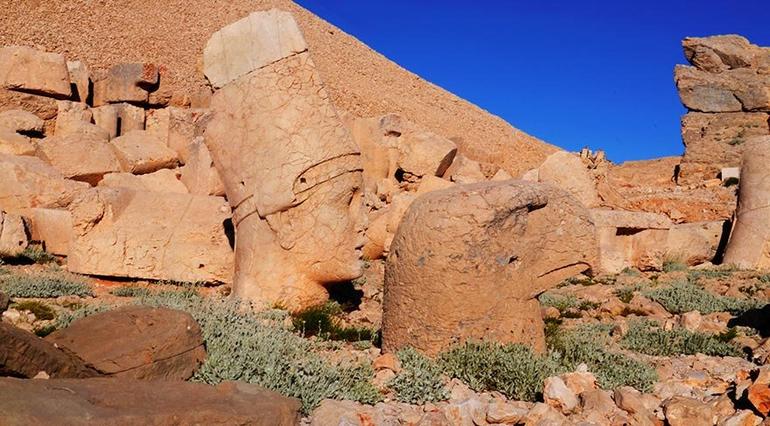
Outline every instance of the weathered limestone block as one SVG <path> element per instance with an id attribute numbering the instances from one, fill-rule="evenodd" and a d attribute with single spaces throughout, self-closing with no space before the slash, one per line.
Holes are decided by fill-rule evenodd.
<path id="1" fill-rule="evenodd" d="M 110 142 L 114 148 L 115 152 L 123 170 L 136 174 L 141 174 L 150 173 L 165 168 L 175 168 L 178 162 L 177 153 L 168 147 L 159 139 L 145 131 L 137 130 L 126 133 Z"/>
<path id="2" fill-rule="evenodd" d="M 419 177 L 429 175 L 442 177 L 453 161 L 457 152 L 457 146 L 451 141 L 431 132 L 423 131 L 413 131 L 403 135 L 398 140 L 398 166 L 404 171 Z"/>
<path id="3" fill-rule="evenodd" d="M 108 132 L 110 139 L 127 134 L 133 130 L 145 130 L 145 110 L 139 107 L 126 103 L 121 103 L 117 104 L 105 105 L 91 109 L 95 124 Z"/>
<path id="4" fill-rule="evenodd" d="M 708 37 L 688 37 L 683 40 L 682 44 L 686 58 L 691 64 L 704 71 L 718 73 L 729 69 L 746 68 L 753 68 L 770 70 L 770 56 L 767 50 L 752 44 L 744 37 L 737 35 L 720 35 Z"/>
<path id="5" fill-rule="evenodd" d="M 215 166 L 210 152 L 204 142 L 202 137 L 196 137 L 189 146 L 187 158 L 184 166 L 180 168 L 181 174 L 180 180 L 186 187 L 189 192 L 193 194 L 203 195 L 224 196 L 225 194 L 224 184 Z"/>
<path id="6" fill-rule="evenodd" d="M 82 102 L 76 102 L 63 100 L 57 102 L 57 113 L 54 134 L 58 136 L 62 136 L 66 134 L 79 132 L 81 127 L 86 124 L 91 123 L 93 119 L 93 115 L 87 104 Z"/>
<path id="7" fill-rule="evenodd" d="M 83 424 L 85 419 L 92 424 L 128 425 L 149 424 L 155 425 L 200 424 L 271 426 L 293 426 L 300 423 L 300 402 L 254 385 L 241 382 L 223 382 L 216 386 L 180 381 L 148 381 L 112 378 L 31 380 L 0 378 L 0 411 L 7 423 L 20 425 Z"/>
<path id="8" fill-rule="evenodd" d="M 420 182 L 419 186 L 416 192 L 418 196 L 422 194 L 434 191 L 448 188 L 456 184 L 448 180 L 434 176 L 427 175 L 423 177 Z"/>
<path id="9" fill-rule="evenodd" d="M 204 74 L 215 88 L 219 88 L 255 70 L 290 56 L 306 51 L 307 46 L 300 30 L 290 13 L 276 9 L 254 13 L 225 27 L 213 34 L 204 48 L 203 59 Z"/>
<path id="10" fill-rule="evenodd" d="M 94 134 L 66 133 L 62 136 L 51 136 L 39 141 L 37 155 L 62 173 L 65 177 L 95 185 L 100 181 L 105 174 L 121 170 L 121 165 L 108 141 Z"/>
<path id="11" fill-rule="evenodd" d="M 59 98 L 67 98 L 71 97 L 70 79 L 66 61 L 63 55 L 39 51 L 29 47 L 19 46 L 0 47 L 0 86 L 7 89 Z"/>
<path id="12" fill-rule="evenodd" d="M 765 269 L 770 267 L 770 170 L 768 166 L 770 159 L 770 137 L 752 138 L 746 145 L 741 164 L 741 174 L 738 201 L 735 224 L 728 243 L 724 259 L 724 263 L 748 269 Z"/>
<path id="13" fill-rule="evenodd" d="M 686 148 L 680 172 L 680 180 L 684 182 L 693 182 L 699 180 L 717 177 L 722 167 L 734 167 L 739 165 L 746 141 L 753 136 L 761 136 L 770 134 L 769 114 L 763 113 L 730 113 L 714 114 L 691 112 L 682 117 L 682 137 Z"/>
<path id="14" fill-rule="evenodd" d="M 28 241 L 24 222 L 21 216 L 10 214 L 0 211 L 0 255 L 11 256 L 19 254 L 28 246 Z"/>
<path id="15" fill-rule="evenodd" d="M 93 105 L 100 106 L 111 103 L 131 102 L 138 103 L 148 103 L 149 93 L 157 88 L 159 81 L 158 67 L 153 64 L 139 63 L 124 63 L 115 65 L 109 69 L 105 77 L 94 82 Z"/>
<path id="16" fill-rule="evenodd" d="M 68 61 L 67 66 L 71 82 L 72 92 L 72 96 L 74 100 L 84 103 L 87 102 L 90 95 L 90 73 L 86 65 L 81 61 Z"/>
<path id="17" fill-rule="evenodd" d="M 547 183 L 568 191 L 587 207 L 595 207 L 599 205 L 599 197 L 593 180 L 589 174 L 586 166 L 577 155 L 564 151 L 559 151 L 550 155 L 538 169 L 538 178 L 540 182 Z"/>
<path id="18" fill-rule="evenodd" d="M 70 271 L 87 274 L 191 282 L 232 282 L 233 254 L 225 230 L 225 223 L 230 217 L 229 208 L 222 198 L 181 194 L 131 191 L 127 189 L 95 188 L 83 193 L 70 207 L 73 217 L 74 236 L 70 248 L 68 267 Z"/>
<path id="19" fill-rule="evenodd" d="M 486 177 L 482 171 L 479 163 L 466 157 L 461 154 L 457 154 L 452 163 L 444 174 L 444 177 L 449 179 L 453 182 L 460 184 L 464 184 L 482 182 L 486 180 Z"/>
<path id="20" fill-rule="evenodd" d="M 690 266 L 694 266 L 700 264 L 713 261 L 716 256 L 723 233 L 724 221 L 709 221 L 707 222 L 701 222 L 673 225 L 669 230 L 665 244 L 666 256 L 672 259 L 676 259 Z"/>
<path id="21" fill-rule="evenodd" d="M 88 188 L 89 184 L 65 179 L 60 172 L 40 159 L 35 157 L 0 154 L 0 208 L 8 212 L 19 212 L 29 208 L 38 207 L 61 208 L 68 206 L 76 194 Z"/>
<path id="22" fill-rule="evenodd" d="M 187 380 L 197 371 L 206 356 L 201 330 L 197 322 L 186 312 L 165 308 L 141 306 L 130 306 L 96 314 L 75 321 L 68 327 L 54 332 L 44 339 L 75 355 L 103 375 L 115 377 L 146 380 Z"/>
<path id="23" fill-rule="evenodd" d="M 29 137 L 29 133 L 42 134 L 44 125 L 43 120 L 31 113 L 21 110 L 9 110 L 0 113 L 0 153 L 4 154 L 19 155 L 34 155 L 36 148 L 36 143 Z"/>
<path id="24" fill-rule="evenodd" d="M 356 144 L 361 152 L 363 171 L 364 188 L 371 192 L 376 192 L 377 183 L 384 179 L 393 179 L 397 169 L 398 149 L 398 138 L 406 131 L 407 123 L 397 114 L 388 114 L 383 116 L 370 118 L 350 120 L 347 125 Z"/>
<path id="25" fill-rule="evenodd" d="M 513 179 L 513 178 L 508 172 L 501 168 L 489 179 L 492 181 L 501 181 Z"/>
<path id="26" fill-rule="evenodd" d="M 543 324 L 536 296 L 566 278 L 590 268 L 596 259 L 595 231 L 587 210 L 569 194 L 552 186 L 520 181 L 504 181 L 462 185 L 422 195 L 413 202 L 398 228 L 386 262 L 383 327 L 383 349 L 389 353 L 409 345 L 429 354 L 435 354 L 453 343 L 469 339 L 487 339 L 528 344 L 540 351 L 545 349 Z"/>
<path id="27" fill-rule="evenodd" d="M 73 233 L 71 213 L 67 210 L 61 209 L 33 208 L 25 212 L 25 216 L 28 220 L 30 240 L 42 243 L 44 249 L 51 254 L 65 256 L 69 255 L 69 246 Z"/>
<path id="28" fill-rule="evenodd" d="M 763 111 L 770 111 L 770 75 L 759 74 L 755 71 L 743 68 L 742 69 L 726 70 L 718 74 L 702 71 L 690 66 L 678 65 L 675 68 L 675 80 L 682 103 L 690 110 L 713 113 L 718 112 Z"/>
<path id="29" fill-rule="evenodd" d="M 181 164 L 186 164 L 190 155 L 190 145 L 196 138 L 202 136 L 209 117 L 207 110 L 172 107 L 148 111 L 146 121 L 146 128 L 147 132 L 152 134 L 165 143 L 168 147 L 177 152 Z"/>
<path id="30" fill-rule="evenodd" d="M 360 154 L 332 105 L 308 53 L 295 53 L 294 44 L 282 42 L 299 36 L 292 33 L 294 25 L 288 12 L 271 11 L 256 13 L 217 32 L 210 41 L 204 56 L 208 77 L 218 85 L 228 83 L 213 95 L 211 105 L 213 117 L 206 130 L 205 141 L 224 182 L 228 200 L 233 209 L 233 221 L 236 231 L 236 267 L 233 294 L 243 299 L 267 305 L 281 304 L 291 309 L 299 309 L 323 302 L 328 298 L 327 285 L 356 278 L 362 274 L 361 249 L 363 245 L 363 214 L 360 193 L 362 183 Z M 226 65 L 225 59 L 237 57 L 229 53 L 241 52 L 239 61 L 246 61 L 255 66 L 247 69 L 235 65 L 224 75 L 212 74 L 212 57 L 218 57 Z M 265 58 L 264 54 L 256 51 L 265 48 L 270 55 L 269 64 L 254 64 L 252 58 Z M 214 55 L 212 45 L 228 55 Z"/>
<path id="31" fill-rule="evenodd" d="M 0 370 L 0 376 L 10 375 L 30 379 L 42 372 L 53 378 L 83 378 L 96 377 L 100 374 L 80 359 L 59 349 L 52 344 L 27 331 L 18 328 L 10 324 L 0 321 Z M 6 398 L 4 391 L 0 386 L 0 393 Z M 7 412 L 3 410 L 5 422 Z"/>
<path id="32" fill-rule="evenodd" d="M 112 173 L 105 175 L 103 179 L 99 182 L 98 186 L 113 188 L 125 188 L 140 191 L 166 192 L 187 194 L 190 193 L 187 188 L 180 180 L 180 169 L 162 169 L 155 172 L 142 175 L 136 175 L 129 173 Z M 210 195 L 208 194 L 197 194 L 200 195 Z"/>
<path id="33" fill-rule="evenodd" d="M 661 214 L 651 213 L 607 210 L 603 209 L 591 209 L 591 216 L 595 223 L 599 248 L 599 261 L 595 272 L 602 273 L 618 273 L 628 266 L 644 270 L 661 268 L 664 257 L 667 253 L 665 242 L 668 237 L 669 230 L 673 225 L 669 219 Z"/>

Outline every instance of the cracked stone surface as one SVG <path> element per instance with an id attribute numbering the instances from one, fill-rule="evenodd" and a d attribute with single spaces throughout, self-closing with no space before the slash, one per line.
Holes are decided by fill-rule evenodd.
<path id="1" fill-rule="evenodd" d="M 567 193 L 547 185 L 521 181 L 506 181 L 461 185 L 423 195 L 413 202 L 398 228 L 386 263 L 383 326 L 383 349 L 388 352 L 411 346 L 433 355 L 457 341 L 486 338 L 502 342 L 516 342 L 530 345 L 539 351 L 545 348 L 542 320 L 536 296 L 567 277 L 590 268 L 596 261 L 594 226 L 585 207 Z"/>
<path id="2" fill-rule="evenodd" d="M 723 263 L 732 264 L 742 268 L 753 268 L 762 269 L 770 267 L 770 172 L 767 167 L 770 162 L 770 136 L 752 138 L 745 149 L 741 166 L 741 176 L 735 225 L 728 244 Z"/>
<path id="3" fill-rule="evenodd" d="M 160 196 L 154 192 L 137 191 L 121 188 L 106 188 L 100 187 L 83 192 L 71 205 L 74 232 L 68 260 L 68 269 L 73 272 L 88 274 L 188 282 L 230 282 L 232 278 L 233 254 L 225 230 L 225 221 L 230 218 L 230 209 L 223 198 L 171 193 L 165 193 Z"/>
<path id="4" fill-rule="evenodd" d="M 360 154 L 330 101 L 308 53 L 287 48 L 278 59 L 230 82 L 214 94 L 211 101 L 212 118 L 205 135 L 205 142 L 223 179 L 228 200 L 233 208 L 233 221 L 236 231 L 236 261 L 233 294 L 259 304 L 281 305 L 291 309 L 298 309 L 323 302 L 329 297 L 325 285 L 356 278 L 361 275 L 360 249 L 363 245 L 363 211 L 360 200 L 360 190 L 362 183 Z M 254 48 L 271 40 L 243 41 Z M 265 17 L 282 16 L 265 11 Z"/>

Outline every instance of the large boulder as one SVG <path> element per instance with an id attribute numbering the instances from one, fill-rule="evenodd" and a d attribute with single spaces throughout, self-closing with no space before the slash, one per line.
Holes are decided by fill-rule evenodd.
<path id="1" fill-rule="evenodd" d="M 215 86 L 225 85 L 215 92 L 211 101 L 212 118 L 205 133 L 205 142 L 224 182 L 227 199 L 233 209 L 233 221 L 236 231 L 236 262 L 233 295 L 268 307 L 279 304 L 291 309 L 300 309 L 327 301 L 327 285 L 356 278 L 362 274 L 361 247 L 363 243 L 363 215 L 359 190 L 362 185 L 360 154 L 332 104 L 308 52 L 296 53 L 301 36 L 289 12 L 273 11 L 255 13 L 214 33 L 204 52 L 204 70 Z"/>
<path id="2" fill-rule="evenodd" d="M 36 148 L 35 142 L 28 135 L 32 133 L 42 134 L 44 125 L 43 120 L 29 112 L 21 110 L 10 110 L 0 113 L 0 153 L 4 154 L 19 155 L 34 155 Z"/>
<path id="3" fill-rule="evenodd" d="M 598 193 L 592 178 L 589 174 L 587 168 L 578 156 L 565 151 L 560 151 L 550 155 L 539 168 L 538 173 L 538 178 L 540 182 L 547 183 L 565 190 L 570 193 L 582 203 L 585 207 L 596 207 L 599 203 Z"/>
<path id="4" fill-rule="evenodd" d="M 85 380 L 60 379 L 42 380 L 25 380 L 9 378 L 0 378 L 0 410 L 3 414 L 3 422 L 16 425 L 72 425 L 91 424 L 132 425 L 231 424 L 265 426 L 293 426 L 300 423 L 299 400 L 285 397 L 257 386 L 240 382 L 225 382 L 215 386 L 179 381 L 144 381 L 110 378 L 97 378 Z"/>
<path id="5" fill-rule="evenodd" d="M 0 86 L 4 88 L 24 92 L 60 98 L 67 98 L 71 96 L 70 80 L 66 61 L 63 55 L 39 51 L 29 47 L 21 46 L 9 46 L 0 48 Z"/>
<path id="6" fill-rule="evenodd" d="M 130 102 L 145 103 L 149 100 L 149 92 L 156 90 L 159 83 L 159 76 L 158 67 L 153 64 L 139 63 L 123 63 L 112 66 L 103 77 L 95 81 L 93 87 L 93 105 L 98 106 L 110 103 Z"/>
<path id="7" fill-rule="evenodd" d="M 144 109 L 128 103 L 119 103 L 100 106 L 92 109 L 91 110 L 95 124 L 108 133 L 110 139 L 127 134 L 132 131 L 145 129 L 146 114 Z"/>
<path id="8" fill-rule="evenodd" d="M 8 155 L 0 154 L 0 208 L 8 212 L 17 212 L 34 207 L 63 208 L 68 206 L 76 195 L 90 186 L 86 183 L 68 180 L 57 170 L 36 157 Z"/>
<path id="9" fill-rule="evenodd" d="M 169 147 L 162 141 L 148 132 L 140 130 L 134 130 L 110 141 L 113 147 L 119 160 L 123 170 L 135 174 L 142 174 L 154 172 L 163 168 L 171 168 L 176 166 L 178 162 L 177 153 Z"/>
<path id="10" fill-rule="evenodd" d="M 84 192 L 71 206 L 74 232 L 68 260 L 68 269 L 74 272 L 88 274 L 192 282 L 232 282 L 233 254 L 226 232 L 226 222 L 230 217 L 230 209 L 225 200 L 219 197 L 197 196 L 186 194 L 134 191 L 122 188 L 104 188 L 100 187 Z"/>
<path id="11" fill-rule="evenodd" d="M 187 154 L 184 166 L 180 170 L 180 180 L 191 194 L 205 195 L 225 196 L 224 184 L 214 164 L 211 154 L 202 137 L 197 137 L 188 145 Z"/>
<path id="12" fill-rule="evenodd" d="M 767 166 L 770 162 L 770 136 L 752 139 L 746 146 L 741 165 L 738 204 L 735 223 L 726 251 L 724 259 L 725 263 L 748 269 L 758 268 L 762 269 L 770 267 L 770 170 Z"/>
<path id="13" fill-rule="evenodd" d="M 89 316 L 75 321 L 69 327 L 58 330 L 46 337 L 47 341 L 77 356 L 101 374 L 114 377 L 150 380 L 185 380 L 190 378 L 205 359 L 206 353 L 200 327 L 188 313 L 166 308 L 157 308 L 142 306 L 131 306 Z"/>
<path id="14" fill-rule="evenodd" d="M 586 209 L 568 193 L 545 184 L 509 180 L 462 185 L 422 195 L 412 203 L 398 228 L 386 262 L 383 315 L 383 350 L 390 352 L 406 346 L 411 346 L 433 355 L 453 343 L 469 339 L 487 339 L 528 344 L 539 350 L 545 350 L 543 324 L 536 296 L 566 278 L 590 268 L 597 258 L 593 224 Z"/>
<path id="15" fill-rule="evenodd" d="M 181 163 L 186 165 L 191 154 L 191 145 L 196 137 L 202 137 L 209 116 L 207 110 L 172 107 L 147 111 L 146 128 L 147 132 L 152 134 L 177 153 Z"/>
<path id="16" fill-rule="evenodd" d="M 450 140 L 428 131 L 413 131 L 401 136 L 398 140 L 398 166 L 403 171 L 419 177 L 426 176 L 443 176 L 446 171 L 452 163 L 457 152 L 457 146 Z"/>
<path id="17" fill-rule="evenodd" d="M 121 166 L 115 153 L 106 139 L 95 134 L 83 133 L 70 133 L 63 136 L 55 136 L 47 137 L 39 143 L 37 155 L 62 173 L 64 177 L 95 185 L 108 173 L 121 171 Z"/>
<path id="18" fill-rule="evenodd" d="M 21 253 L 28 245 L 28 240 L 25 225 L 21 216 L 5 213 L 0 210 L 0 257 L 5 256 L 13 256 Z"/>
<path id="19" fill-rule="evenodd" d="M 65 256 L 69 254 L 69 245 L 73 235 L 72 220 L 72 215 L 68 210 L 62 209 L 33 208 L 24 213 L 29 227 L 30 239 L 37 242 L 42 243 L 44 250 L 52 254 Z"/>
<path id="20" fill-rule="evenodd" d="M 33 378 L 42 372 L 53 378 L 84 378 L 100 376 L 98 372 L 89 366 L 82 360 L 58 348 L 52 343 L 46 341 L 31 333 L 4 322 L 0 321 L 0 372 L 0 376 L 11 376 L 29 378 Z"/>
<path id="21" fill-rule="evenodd" d="M 686 58 L 691 64 L 704 71 L 718 73 L 729 69 L 748 68 L 755 68 L 759 70 L 770 70 L 770 50 L 753 45 L 744 37 L 737 35 L 719 35 L 707 37 L 688 37 L 683 40 L 682 45 Z"/>

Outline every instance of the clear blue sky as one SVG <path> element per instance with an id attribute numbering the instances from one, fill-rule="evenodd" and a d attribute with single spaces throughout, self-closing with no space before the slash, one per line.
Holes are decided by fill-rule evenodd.
<path id="1" fill-rule="evenodd" d="M 770 0 L 568 1 L 540 0 L 518 1 L 320 0 L 298 0 L 299 4 L 357 38 L 407 69 L 503 118 L 518 128 L 558 146 L 575 151 L 584 146 L 604 150 L 614 162 L 681 154 L 683 150 L 679 129 L 680 116 L 684 113 L 673 83 L 673 65 L 685 62 L 680 43 L 683 37 L 735 33 L 743 35 L 756 44 L 770 47 Z"/>

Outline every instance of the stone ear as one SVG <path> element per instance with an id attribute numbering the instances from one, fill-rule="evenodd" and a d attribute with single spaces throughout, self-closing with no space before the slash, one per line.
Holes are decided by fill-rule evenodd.
<path id="1" fill-rule="evenodd" d="M 274 214 L 269 215 L 265 218 L 269 226 L 276 236 L 276 239 L 280 246 L 285 250 L 291 250 L 294 246 L 299 238 L 299 236 L 290 220 L 286 220 L 288 216 L 283 214 L 283 212 L 279 212 Z"/>

